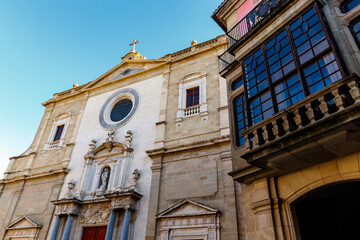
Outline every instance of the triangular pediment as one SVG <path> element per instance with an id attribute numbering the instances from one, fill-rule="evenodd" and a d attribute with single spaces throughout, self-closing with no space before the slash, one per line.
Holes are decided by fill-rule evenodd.
<path id="1" fill-rule="evenodd" d="M 41 228 L 42 226 L 41 224 L 35 221 L 35 220 L 28 216 L 24 216 L 19 218 L 6 227 L 6 229 L 17 229 L 34 228 Z"/>
<path id="2" fill-rule="evenodd" d="M 215 214 L 219 213 L 219 210 L 212 208 L 200 203 L 193 201 L 189 199 L 184 199 L 186 200 L 181 201 L 169 208 L 165 210 L 158 215 L 158 218 L 169 217 L 177 217 L 186 216 L 203 215 Z"/>

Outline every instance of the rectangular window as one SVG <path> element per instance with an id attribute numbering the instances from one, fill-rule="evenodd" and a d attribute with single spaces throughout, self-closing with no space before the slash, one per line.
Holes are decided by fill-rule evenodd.
<path id="1" fill-rule="evenodd" d="M 60 140 L 64 127 L 64 125 L 59 125 L 61 126 L 57 126 L 57 129 L 53 140 L 54 142 Z"/>
<path id="2" fill-rule="evenodd" d="M 186 108 L 194 106 L 199 105 L 199 87 L 194 87 L 196 88 L 188 89 L 186 91 Z"/>
<path id="3" fill-rule="evenodd" d="M 330 43 L 331 39 L 327 38 L 326 27 L 317 4 L 316 4 L 292 22 L 287 25 L 278 33 L 245 58 L 243 61 L 244 82 L 246 105 L 243 109 L 247 109 L 247 117 L 249 125 L 255 124 L 267 118 L 327 86 L 343 77 L 344 73 L 339 62 L 335 55 L 333 47 Z"/>

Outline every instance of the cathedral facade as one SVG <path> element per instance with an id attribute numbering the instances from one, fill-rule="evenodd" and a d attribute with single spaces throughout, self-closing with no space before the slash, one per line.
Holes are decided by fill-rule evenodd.
<path id="1" fill-rule="evenodd" d="M 226 49 L 226 39 L 223 35 L 202 43 L 192 42 L 190 47 L 157 59 L 147 59 L 135 50 L 136 39 L 132 44 L 132 49 L 122 58 L 122 62 L 95 80 L 81 86 L 74 85 L 70 90 L 54 94 L 53 98 L 43 103 L 45 111 L 33 143 L 25 153 L 11 159 L 1 184 L 0 207 L 1 239 L 49 239 L 53 240 L 82 239 L 135 239 L 237 239 L 236 218 L 236 192 L 233 179 L 227 173 L 231 171 L 230 138 L 225 79 L 219 76 L 217 56 Z"/>

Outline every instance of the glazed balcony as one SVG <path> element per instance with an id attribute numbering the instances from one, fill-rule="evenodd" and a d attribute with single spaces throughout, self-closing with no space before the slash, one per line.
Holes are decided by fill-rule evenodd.
<path id="1" fill-rule="evenodd" d="M 325 88 L 295 104 L 247 129 L 241 133 L 245 138 L 246 153 L 242 157 L 250 164 L 261 168 L 262 173 L 266 172 L 265 176 L 273 176 L 297 170 L 339 157 L 345 156 L 352 153 L 360 151 L 360 90 L 359 77 L 356 75 L 352 75 Z"/>
<path id="2" fill-rule="evenodd" d="M 233 51 L 254 32 L 270 20 L 285 6 L 293 0 L 263 0 L 257 5 L 241 20 L 229 31 L 227 32 L 228 46 L 228 50 L 219 56 L 219 69 L 220 73 L 221 73 L 234 63 L 235 59 Z"/>

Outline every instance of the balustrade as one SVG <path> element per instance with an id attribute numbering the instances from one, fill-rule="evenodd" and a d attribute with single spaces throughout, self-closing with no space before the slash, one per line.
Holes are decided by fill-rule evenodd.
<path id="1" fill-rule="evenodd" d="M 248 151 L 256 150 L 255 149 L 280 139 L 296 131 L 301 131 L 302 128 L 313 125 L 334 115 L 341 115 L 343 111 L 352 106 L 360 103 L 360 88 L 358 77 L 350 76 L 331 85 L 306 98 L 299 102 L 268 118 L 249 128 L 242 132 L 245 139 L 245 145 Z"/>

